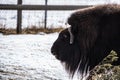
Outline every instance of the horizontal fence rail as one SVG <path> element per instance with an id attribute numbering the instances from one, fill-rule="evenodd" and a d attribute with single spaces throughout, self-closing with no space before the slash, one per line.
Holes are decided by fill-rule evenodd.
<path id="1" fill-rule="evenodd" d="M 51 10 L 71 10 L 85 8 L 90 7 L 90 4 L 89 6 L 85 6 L 73 5 L 46 5 L 48 6 L 42 5 L 8 5 L 0 4 L 0 9 L 9 10 L 46 10 L 44 9 Z"/>
<path id="2" fill-rule="evenodd" d="M 10 4 L 0 4 L 0 10 L 17 10 L 17 26 L 16 31 L 18 34 L 22 33 L 21 25 L 22 23 L 22 10 L 44 10 L 45 12 L 45 27 L 46 29 L 47 19 L 47 10 L 72 10 L 86 8 L 91 6 L 93 5 L 86 6 L 88 5 L 81 5 L 83 6 L 79 5 L 47 5 L 47 0 L 46 1 L 45 5 L 24 5 L 22 4 L 22 0 L 18 0 L 18 4 L 14 5 Z"/>

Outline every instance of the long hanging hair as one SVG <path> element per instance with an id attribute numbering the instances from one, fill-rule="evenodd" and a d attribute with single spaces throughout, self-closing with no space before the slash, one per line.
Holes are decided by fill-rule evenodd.
<path id="1" fill-rule="evenodd" d="M 90 70 L 91 70 L 98 64 L 102 61 L 102 59 L 106 57 L 112 49 L 118 50 L 115 48 L 120 46 L 116 46 L 118 42 L 120 45 L 120 36 L 119 38 L 120 32 L 120 23 L 119 25 L 120 17 L 120 6 L 115 4 L 114 5 L 108 4 L 110 5 L 105 5 L 95 6 L 81 10 L 78 10 L 71 15 L 68 19 L 68 23 L 71 27 L 62 31 L 59 36 L 58 38 L 53 45 L 52 49 L 52 53 L 54 50 L 54 55 L 58 57 L 61 62 L 64 63 L 66 69 L 70 74 L 73 77 L 76 72 L 80 74 L 82 78 L 88 74 Z M 63 37 L 60 36 L 65 36 L 63 35 L 68 35 L 69 37 L 69 39 L 65 38 L 64 42 L 63 40 Z M 115 44 L 113 43 L 116 42 Z M 69 45 L 68 43 L 69 41 Z"/>

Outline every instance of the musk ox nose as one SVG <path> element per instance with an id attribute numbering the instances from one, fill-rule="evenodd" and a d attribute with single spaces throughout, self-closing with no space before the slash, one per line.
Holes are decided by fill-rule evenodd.
<path id="1" fill-rule="evenodd" d="M 57 52 L 55 50 L 53 45 L 51 48 L 51 53 L 54 55 L 56 55 Z"/>

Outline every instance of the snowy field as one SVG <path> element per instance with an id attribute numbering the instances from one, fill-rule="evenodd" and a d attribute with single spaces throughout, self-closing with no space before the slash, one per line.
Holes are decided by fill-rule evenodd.
<path id="1" fill-rule="evenodd" d="M 46 34 L 28 35 L 4 35 L 0 34 L 0 80 L 70 80 L 69 76 L 68 75 L 64 69 L 64 68 L 58 60 L 50 53 L 50 49 L 53 43 L 56 39 L 58 35 L 58 33 L 55 33 L 51 34 Z M 78 79 L 74 79 L 72 80 L 76 80 Z"/>

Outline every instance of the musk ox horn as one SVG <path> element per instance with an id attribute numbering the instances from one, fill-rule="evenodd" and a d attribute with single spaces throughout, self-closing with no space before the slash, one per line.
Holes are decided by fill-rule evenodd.
<path id="1" fill-rule="evenodd" d="M 71 26 L 70 28 L 69 26 L 68 31 L 70 35 L 70 44 L 73 44 L 74 38 L 74 36 L 71 31 Z"/>

